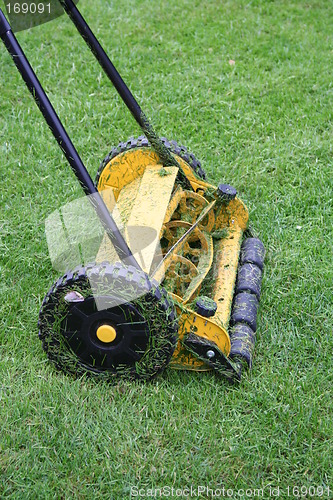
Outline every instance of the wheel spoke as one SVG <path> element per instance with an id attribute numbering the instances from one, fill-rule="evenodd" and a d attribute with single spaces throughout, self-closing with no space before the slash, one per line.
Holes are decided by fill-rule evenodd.
<path id="1" fill-rule="evenodd" d="M 174 236 L 171 231 L 168 227 L 165 227 L 165 231 L 163 236 L 165 237 L 170 244 L 170 247 L 173 240 L 174 240 Z"/>
<path id="2" fill-rule="evenodd" d="M 191 248 L 188 242 L 186 241 L 184 245 L 183 246 L 183 254 L 186 254 L 191 253 Z"/>
<path id="3" fill-rule="evenodd" d="M 140 360 L 142 356 L 142 353 L 139 353 L 135 351 L 129 347 L 127 347 L 125 352 L 129 355 L 130 355 L 133 360 L 136 361 Z"/>
<path id="4" fill-rule="evenodd" d="M 77 305 L 75 305 L 71 310 L 70 312 L 75 316 L 83 320 L 87 319 L 89 316 L 80 309 L 79 309 Z"/>
<path id="5" fill-rule="evenodd" d="M 202 211 L 204 207 L 202 206 L 204 205 L 197 205 L 197 206 L 193 208 L 193 211 L 196 218 L 197 218 L 198 214 L 199 216 Z"/>
<path id="6" fill-rule="evenodd" d="M 146 335 L 146 322 L 144 321 L 132 321 L 134 322 L 119 323 L 117 326 L 128 328 L 133 336 L 142 336 Z M 141 327 L 141 329 L 137 328 Z"/>
<path id="7" fill-rule="evenodd" d="M 183 254 L 186 255 L 196 256 L 196 257 L 200 256 L 201 252 L 201 249 L 196 248 L 192 248 L 187 241 L 184 246 L 184 249 Z"/>
<path id="8" fill-rule="evenodd" d="M 201 249 L 197 249 L 189 247 L 190 248 L 189 253 L 192 255 L 197 257 L 200 256 L 201 252 Z"/>
<path id="9" fill-rule="evenodd" d="M 105 355 L 102 359 L 101 365 L 105 368 L 109 369 L 111 368 L 115 368 L 114 361 L 114 356 L 112 352 L 108 352 L 110 353 L 106 353 Z"/>
<path id="10" fill-rule="evenodd" d="M 180 212 L 182 213 L 186 213 L 187 209 L 188 209 L 186 201 L 186 198 L 184 197 L 183 196 L 180 200 L 179 204 Z"/>
<path id="11" fill-rule="evenodd" d="M 90 345 L 88 342 L 84 345 L 84 347 L 82 351 L 81 352 L 78 348 L 77 351 L 79 352 L 78 357 L 79 355 L 81 359 L 88 360 L 93 357 L 91 355 L 93 354 L 94 350 Z M 79 344 L 79 348 L 81 345 L 83 344 Z"/>
<path id="12" fill-rule="evenodd" d="M 103 317 L 103 319 L 108 320 L 108 319 L 115 323 L 119 324 L 119 321 L 123 321 L 126 319 L 124 313 L 115 314 L 113 311 L 104 310 Z"/>

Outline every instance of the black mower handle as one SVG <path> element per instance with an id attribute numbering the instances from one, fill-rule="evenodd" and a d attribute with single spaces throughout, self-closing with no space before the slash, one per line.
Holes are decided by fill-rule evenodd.
<path id="1" fill-rule="evenodd" d="M 140 270 L 140 267 L 119 230 L 112 216 L 109 212 L 74 146 L 54 109 L 24 53 L 11 29 L 11 26 L 0 8 L 0 36 L 27 86 L 65 156 L 78 180 L 86 195 L 92 195 L 90 199 L 102 224 L 120 259 Z"/>
<path id="2" fill-rule="evenodd" d="M 9 23 L 3 13 L 1 9 L 0 10 L 0 36 L 3 40 L 3 36 L 7 33 L 5 32 L 11 31 L 11 27 Z"/>

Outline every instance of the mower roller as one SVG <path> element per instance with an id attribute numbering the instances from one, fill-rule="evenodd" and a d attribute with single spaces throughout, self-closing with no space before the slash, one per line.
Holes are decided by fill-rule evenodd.
<path id="1" fill-rule="evenodd" d="M 72 0 L 59 0 L 141 128 L 144 135 L 120 144 L 104 159 L 93 182 L 21 48 L 4 14 L 0 11 L 0 36 L 60 146 L 103 227 L 104 234 L 94 263 L 77 266 L 60 277 L 45 296 L 39 314 L 39 337 L 50 360 L 60 369 L 78 375 L 86 374 L 109 381 L 124 379 L 150 379 L 167 367 L 190 370 L 214 370 L 232 380 L 240 380 L 243 366 L 251 367 L 256 333 L 262 274 L 265 250 L 260 239 L 248 237 L 248 211 L 232 186 L 221 182 L 217 187 L 209 183 L 199 161 L 183 146 L 158 136 Z M 116 211 L 120 215 L 123 226 L 120 230 Z"/>

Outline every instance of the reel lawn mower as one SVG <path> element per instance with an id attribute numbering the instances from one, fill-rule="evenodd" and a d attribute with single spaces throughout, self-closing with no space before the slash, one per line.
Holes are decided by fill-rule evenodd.
<path id="1" fill-rule="evenodd" d="M 65 10 L 140 126 L 144 135 L 120 144 L 112 150 L 102 163 L 93 182 L 22 50 L 4 14 L 0 11 L 0 36 L 68 161 L 103 227 L 103 237 L 94 263 L 75 267 L 56 281 L 44 298 L 39 315 L 39 337 L 50 360 L 60 369 L 78 375 L 86 374 L 110 381 L 122 379 L 150 379 L 167 367 L 191 370 L 214 370 L 232 380 L 240 380 L 243 366 L 251 367 L 257 326 L 256 322 L 265 250 L 259 238 L 247 237 L 248 210 L 230 185 L 222 183 L 216 187 L 208 182 L 200 163 L 186 148 L 157 135 L 140 107 L 85 21 L 72 0 L 59 0 Z M 122 230 L 115 215 L 116 209 L 121 216 Z"/>

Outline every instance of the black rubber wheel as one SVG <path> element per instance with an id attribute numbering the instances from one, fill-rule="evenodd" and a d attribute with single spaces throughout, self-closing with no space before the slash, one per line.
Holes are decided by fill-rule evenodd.
<path id="1" fill-rule="evenodd" d="M 177 343 L 177 324 L 174 306 L 164 289 L 136 268 L 119 263 L 112 265 L 104 263 L 79 268 L 66 274 L 56 282 L 44 298 L 39 315 L 39 335 L 49 359 L 61 370 L 80 376 L 86 374 L 110 381 L 116 381 L 120 379 L 150 379 L 163 370 L 169 362 Z"/>
<path id="2" fill-rule="evenodd" d="M 95 185 L 97 186 L 102 172 L 108 163 L 114 158 L 120 154 L 135 148 L 151 148 L 151 145 L 145 136 L 140 136 L 137 138 L 131 138 L 126 142 L 120 142 L 118 146 L 114 147 L 102 162 L 98 170 L 95 181 Z M 206 177 L 206 173 L 202 168 L 200 163 L 193 154 L 189 152 L 185 146 L 178 145 L 177 141 L 169 141 L 162 136 L 161 140 L 167 149 L 172 153 L 183 159 L 193 170 L 197 177 L 204 180 Z"/>

